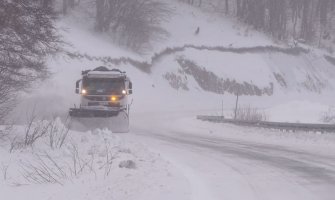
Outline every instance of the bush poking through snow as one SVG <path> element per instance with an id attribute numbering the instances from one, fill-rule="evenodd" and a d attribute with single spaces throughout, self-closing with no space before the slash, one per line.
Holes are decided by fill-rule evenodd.
<path id="1" fill-rule="evenodd" d="M 136 163 L 132 160 L 124 160 L 126 161 L 122 161 L 119 163 L 119 167 L 121 168 L 134 169 L 136 168 Z"/>
<path id="2" fill-rule="evenodd" d="M 48 183 L 64 185 L 63 184 L 64 181 L 74 177 L 77 177 L 85 173 L 92 173 L 96 175 L 94 164 L 94 155 L 89 158 L 82 158 L 81 154 L 79 153 L 77 145 L 73 144 L 70 148 L 70 152 L 71 156 L 69 160 L 60 159 L 47 153 L 40 155 L 35 155 L 33 160 L 23 162 L 22 160 L 20 164 L 21 170 L 21 174 L 28 184 L 43 184 Z"/>
<path id="3" fill-rule="evenodd" d="M 63 185 L 62 180 L 67 178 L 68 177 L 65 171 L 64 172 L 64 167 L 60 166 L 57 161 L 53 159 L 50 155 L 46 154 L 45 156 L 36 155 L 36 160 L 28 162 L 21 162 L 21 168 L 22 172 L 21 173 L 25 180 L 29 183 L 41 184 L 46 183 L 57 183 L 61 185 Z"/>
<path id="4" fill-rule="evenodd" d="M 115 169 L 124 168 L 134 169 L 136 166 L 134 161 L 125 161 L 118 166 L 120 160 L 129 160 L 133 157 L 130 149 L 123 147 L 121 141 L 115 136 L 111 135 L 110 131 L 98 129 L 92 132 L 86 132 L 85 135 L 87 142 L 83 143 L 79 141 L 83 136 L 81 132 L 70 132 L 67 127 L 57 118 L 51 121 L 43 120 L 31 120 L 26 127 L 18 127 L 8 138 L 12 142 L 5 142 L 4 145 L 10 145 L 13 160 L 5 163 L 0 162 L 0 179 L 15 185 L 46 184 L 56 184 L 63 185 L 74 179 L 81 179 L 82 176 L 93 175 L 95 179 L 102 178 L 108 178 Z M 9 165 L 14 167 L 18 166 L 18 170 L 8 170 Z M 30 144 L 26 141 L 32 141 Z"/>
<path id="5" fill-rule="evenodd" d="M 96 175 L 93 165 L 94 157 L 92 154 L 90 158 L 82 158 L 81 154 L 79 153 L 78 146 L 74 144 L 73 143 L 70 149 L 71 149 L 71 154 L 72 162 L 69 168 L 69 169 L 71 176 L 78 176 L 86 171 L 92 172 Z"/>
<path id="6" fill-rule="evenodd" d="M 29 147 L 33 147 L 34 143 L 40 138 L 41 138 L 47 134 L 50 129 L 52 122 L 51 121 L 41 120 L 37 120 L 36 117 L 32 116 L 33 117 L 30 117 L 24 131 L 24 135 L 23 138 L 19 136 L 16 136 L 13 138 L 11 140 L 10 152 L 13 152 L 15 150 L 24 148 Z"/>
<path id="7" fill-rule="evenodd" d="M 9 166 L 10 165 L 3 164 L 2 162 L 1 167 L 1 168 L 3 180 L 7 180 L 7 176 L 8 172 L 7 174 Z"/>
<path id="8" fill-rule="evenodd" d="M 321 116 L 321 121 L 325 123 L 335 123 L 335 107 L 329 107 L 327 111 L 322 113 Z"/>
<path id="9" fill-rule="evenodd" d="M 5 129 L 0 130 L 0 141 L 4 141 L 8 139 L 8 137 L 11 132 L 13 128 L 13 125 L 9 125 L 4 128 Z"/>
<path id="10" fill-rule="evenodd" d="M 105 149 L 103 153 L 104 153 L 105 161 L 105 162 L 102 166 L 101 165 L 99 169 L 105 168 L 104 169 L 104 177 L 105 177 L 109 176 L 112 166 L 113 161 L 116 157 L 116 154 L 119 152 L 113 152 L 113 147 L 111 147 L 110 142 L 109 144 L 106 140 L 105 143 Z"/>
<path id="11" fill-rule="evenodd" d="M 262 121 L 266 121 L 267 119 L 267 115 L 263 112 L 256 108 L 252 107 L 249 105 L 250 106 L 246 106 L 238 107 L 236 111 L 236 120 L 250 121 L 253 122 Z"/>
<path id="12" fill-rule="evenodd" d="M 34 120 L 36 119 L 32 118 L 31 119 L 26 127 L 25 133 L 24 144 L 25 147 L 30 146 L 31 148 L 33 144 L 40 138 L 47 134 L 50 129 L 52 126 L 52 122 L 43 120 L 41 121 L 36 121 Z"/>
<path id="13" fill-rule="evenodd" d="M 68 135 L 69 129 L 69 122 L 67 119 L 64 125 L 59 118 L 55 118 L 55 119 L 50 121 L 46 120 L 37 120 L 36 117 L 30 117 L 24 131 L 24 137 L 16 136 L 11 139 L 10 152 L 15 150 L 24 148 L 29 147 L 33 147 L 36 142 L 40 139 L 44 137 L 49 137 L 49 144 L 52 149 L 57 149 L 61 148 L 64 144 Z"/>
<path id="14" fill-rule="evenodd" d="M 174 73 L 172 72 L 168 72 L 164 74 L 163 77 L 164 78 L 168 81 L 172 88 L 177 89 L 177 90 L 182 89 L 188 91 L 189 89 L 187 85 L 188 85 L 187 78 L 186 76 L 182 76 Z"/>
<path id="15" fill-rule="evenodd" d="M 58 149 L 62 147 L 68 135 L 70 129 L 69 118 L 67 118 L 64 125 L 59 118 L 56 118 L 52 123 L 49 132 L 49 143 L 51 148 L 53 149 L 58 148 Z"/>

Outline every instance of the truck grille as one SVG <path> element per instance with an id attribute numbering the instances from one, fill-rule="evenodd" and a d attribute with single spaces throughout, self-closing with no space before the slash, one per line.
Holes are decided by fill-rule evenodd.
<path id="1" fill-rule="evenodd" d="M 85 96 L 83 97 L 91 101 L 108 101 L 110 100 L 110 96 Z M 118 96 L 119 101 L 120 100 L 124 98 L 124 96 Z"/>
<path id="2" fill-rule="evenodd" d="M 88 102 L 88 106 L 100 106 L 115 107 L 120 107 L 120 103 L 108 102 L 101 102 L 95 101 L 97 102 Z"/>
<path id="3" fill-rule="evenodd" d="M 109 96 L 85 96 L 85 98 L 91 101 L 109 101 Z"/>

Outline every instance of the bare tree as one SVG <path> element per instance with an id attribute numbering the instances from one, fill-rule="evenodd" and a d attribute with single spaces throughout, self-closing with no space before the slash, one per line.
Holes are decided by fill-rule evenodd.
<path id="1" fill-rule="evenodd" d="M 45 60 L 46 56 L 57 51 L 60 40 L 56 33 L 56 30 L 53 24 L 54 16 L 50 6 L 45 7 L 38 1 L 13 0 L 11 1 L 0 1 L 0 87 L 0 120 L 11 109 L 17 92 L 28 88 L 31 83 L 36 80 L 40 80 L 49 76 L 45 64 Z"/>
<path id="2" fill-rule="evenodd" d="M 100 32 L 111 32 L 118 37 L 119 43 L 137 51 L 147 48 L 149 43 L 153 40 L 159 39 L 168 33 L 164 29 L 160 27 L 161 22 L 167 20 L 170 10 L 166 4 L 158 1 L 150 0 L 96 0 L 96 30 Z"/>
<path id="3" fill-rule="evenodd" d="M 240 20 L 256 29 L 268 33 L 276 39 L 283 40 L 293 39 L 302 41 L 322 47 L 326 47 L 335 43 L 335 0 L 203 0 L 202 4 L 210 5 L 217 11 L 236 16 Z M 179 0 L 191 5 L 195 4 L 196 0 Z"/>

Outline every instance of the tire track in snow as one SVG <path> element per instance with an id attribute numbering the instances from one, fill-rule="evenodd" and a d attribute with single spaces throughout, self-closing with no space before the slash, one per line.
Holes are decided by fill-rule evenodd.
<path id="1" fill-rule="evenodd" d="M 335 179 L 335 169 L 330 165 L 326 166 L 322 164 L 328 162 L 333 163 L 335 158 L 323 157 L 314 161 L 314 158 L 318 158 L 317 154 L 312 154 L 276 146 L 266 145 L 257 143 L 221 138 L 214 138 L 202 136 L 198 136 L 181 132 L 177 132 L 165 130 L 157 130 L 155 133 L 150 130 L 136 130 L 136 135 L 144 136 L 153 139 L 169 143 L 172 147 L 182 148 L 187 151 L 194 149 L 208 149 L 203 151 L 210 156 L 214 155 L 218 155 L 216 159 L 220 161 L 222 166 L 228 166 L 245 180 L 240 181 L 243 186 L 243 182 L 249 185 L 247 190 L 253 190 L 254 197 L 248 197 L 248 199 L 256 199 L 267 198 L 263 196 L 264 188 L 271 187 L 266 185 L 262 182 L 255 184 L 253 177 L 243 171 L 249 165 L 245 164 L 249 162 L 257 166 L 254 170 L 258 173 L 263 170 L 271 177 L 275 177 L 284 187 L 279 190 L 288 195 L 302 197 L 302 199 L 333 199 L 326 196 L 334 191 Z M 317 194 L 324 193 L 320 198 L 311 191 L 317 190 Z M 272 180 L 267 180 L 276 185 Z M 296 190 L 297 195 L 292 191 Z M 215 156 L 211 158 L 215 161 Z M 279 199 L 274 197 L 270 199 Z"/>

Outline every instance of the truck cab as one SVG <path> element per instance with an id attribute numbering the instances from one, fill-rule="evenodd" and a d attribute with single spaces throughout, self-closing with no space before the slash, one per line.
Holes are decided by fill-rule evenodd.
<path id="1" fill-rule="evenodd" d="M 132 94 L 132 83 L 126 73 L 118 69 L 109 69 L 105 67 L 99 67 L 92 70 L 86 70 L 82 72 L 82 78 L 76 82 L 76 88 L 75 92 L 80 95 L 80 103 L 79 108 L 70 109 L 70 115 L 80 117 L 94 117 L 98 114 L 98 117 L 104 116 L 108 117 L 116 115 L 122 111 L 129 112 L 128 96 Z"/>

